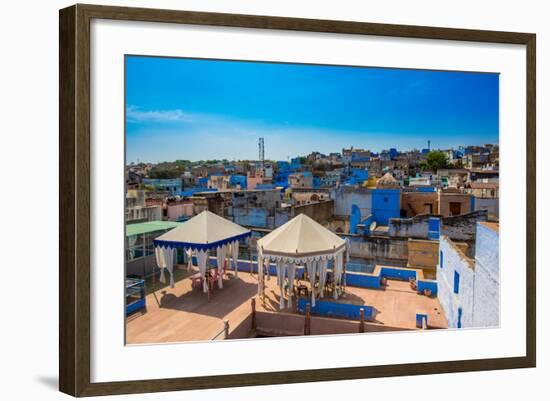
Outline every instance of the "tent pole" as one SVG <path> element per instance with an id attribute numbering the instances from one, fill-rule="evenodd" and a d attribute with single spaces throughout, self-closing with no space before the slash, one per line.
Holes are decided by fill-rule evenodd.
<path id="1" fill-rule="evenodd" d="M 156 273 L 154 265 L 153 264 L 152 285 L 152 292 L 155 299 L 159 307 L 161 306 L 156 294 Z"/>

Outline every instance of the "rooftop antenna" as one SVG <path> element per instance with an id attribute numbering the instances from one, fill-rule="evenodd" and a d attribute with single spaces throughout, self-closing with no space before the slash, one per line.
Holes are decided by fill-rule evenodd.
<path id="1" fill-rule="evenodd" d="M 259 139 L 259 159 L 261 171 L 265 174 L 265 165 L 264 167 L 265 161 L 264 143 L 264 139 L 265 138 L 261 137 Z"/>

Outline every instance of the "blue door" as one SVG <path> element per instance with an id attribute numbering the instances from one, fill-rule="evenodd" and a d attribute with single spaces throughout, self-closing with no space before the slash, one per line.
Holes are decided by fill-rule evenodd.
<path id="1" fill-rule="evenodd" d="M 462 313 L 462 309 L 460 306 L 458 309 L 458 316 L 457 327 L 460 328 L 461 328 L 462 324 L 461 325 Z"/>

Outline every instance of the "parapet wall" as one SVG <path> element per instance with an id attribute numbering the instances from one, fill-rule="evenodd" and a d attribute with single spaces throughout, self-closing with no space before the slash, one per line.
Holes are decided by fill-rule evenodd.
<path id="1" fill-rule="evenodd" d="M 434 271 L 438 263 L 439 255 L 438 256 L 439 248 L 439 241 L 433 240 L 427 240 L 409 239 L 408 244 L 408 260 L 407 267 L 414 268 L 428 269 Z"/>
<path id="2" fill-rule="evenodd" d="M 350 256 L 359 258 L 363 258 L 374 264 L 386 264 L 398 266 L 406 266 L 408 259 L 408 238 L 399 238 L 367 236 L 347 236 L 350 241 Z"/>
<path id="3" fill-rule="evenodd" d="M 334 209 L 334 200 L 328 200 L 326 201 L 320 201 L 320 202 L 297 206 L 292 207 L 292 218 L 300 214 L 304 214 L 316 221 L 322 224 L 326 222 L 333 217 Z"/>
<path id="4" fill-rule="evenodd" d="M 429 219 L 432 217 L 441 217 L 441 224 L 440 233 L 456 241 L 472 241 L 475 239 L 476 225 L 478 221 L 488 221 L 488 213 L 485 209 L 456 216 L 445 217 L 430 215 L 421 215 L 410 218 L 395 218 L 389 220 L 388 234 L 390 237 L 407 238 L 428 239 L 429 225 Z"/>

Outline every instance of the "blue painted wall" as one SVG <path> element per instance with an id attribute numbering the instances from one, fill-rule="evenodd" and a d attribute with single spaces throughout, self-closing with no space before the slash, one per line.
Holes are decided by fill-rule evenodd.
<path id="1" fill-rule="evenodd" d="M 390 218 L 400 218 L 400 207 L 401 193 L 400 189 L 375 189 L 372 193 L 372 213 L 376 222 L 381 225 L 388 225 Z"/>
<path id="2" fill-rule="evenodd" d="M 328 317 L 337 317 L 355 320 L 360 320 L 360 309 L 363 308 L 365 320 L 371 320 L 374 315 L 374 308 L 366 305 L 358 305 L 343 303 L 339 303 L 327 301 L 316 301 L 316 306 L 310 308 L 311 314 Z M 297 308 L 300 313 L 305 313 L 307 303 L 311 303 L 311 299 L 299 298 Z"/>
<path id="3" fill-rule="evenodd" d="M 197 179 L 197 182 L 200 187 L 207 187 L 208 185 L 208 178 L 206 177 L 201 177 Z"/>
<path id="4" fill-rule="evenodd" d="M 368 179 L 368 171 L 363 169 L 353 168 L 351 170 L 351 176 L 353 176 L 357 181 L 362 182 Z"/>
<path id="5" fill-rule="evenodd" d="M 231 175 L 230 178 L 230 185 L 234 186 L 239 185 L 240 185 L 241 188 L 246 189 L 247 187 L 247 177 L 243 175 Z"/>
<path id="6" fill-rule="evenodd" d="M 299 158 L 292 158 L 290 164 L 290 169 L 293 171 L 300 169 L 302 166 L 301 162 Z"/>
<path id="7" fill-rule="evenodd" d="M 359 207 L 355 204 L 352 204 L 351 208 L 350 219 L 350 226 L 349 230 L 350 234 L 357 234 L 357 226 L 361 221 L 361 211 Z"/>
<path id="8" fill-rule="evenodd" d="M 429 218 L 428 223 L 428 239 L 433 240 L 439 240 L 440 232 L 440 219 L 438 218 Z"/>
<path id="9" fill-rule="evenodd" d="M 427 289 L 431 290 L 432 294 L 432 296 L 436 296 L 437 294 L 437 283 L 436 281 L 428 280 L 418 280 L 417 283 L 417 291 L 422 294 L 424 290 Z"/>
<path id="10" fill-rule="evenodd" d="M 346 280 L 346 285 L 354 287 L 368 288 L 381 289 L 381 283 L 380 276 L 367 274 L 346 272 L 345 276 Z"/>
<path id="11" fill-rule="evenodd" d="M 382 267 L 380 271 L 380 276 L 385 277 L 391 279 L 406 281 L 410 279 L 416 279 L 417 277 L 416 271 L 412 270 L 408 270 L 396 268 L 386 267 Z"/>
<path id="12" fill-rule="evenodd" d="M 417 313 L 416 316 L 416 327 L 418 328 L 422 328 L 422 321 L 424 320 L 426 321 L 426 325 L 428 325 L 428 315 L 423 313 Z"/>
<path id="13" fill-rule="evenodd" d="M 417 279 L 417 275 L 416 271 L 394 267 L 381 267 L 378 275 L 361 273 L 356 273 L 346 272 L 346 285 L 367 288 L 373 288 L 377 289 L 382 288 L 381 283 L 381 278 L 384 277 L 390 279 L 405 281 L 409 281 L 409 279 Z M 422 281 L 422 288 L 430 288 L 435 295 L 437 292 L 437 284 L 435 281 L 427 280 Z"/>
<path id="14" fill-rule="evenodd" d="M 269 213 L 267 209 L 263 208 L 249 207 L 244 208 L 232 208 L 233 220 L 235 223 L 244 226 L 260 227 L 265 228 L 268 226 L 268 217 Z"/>

